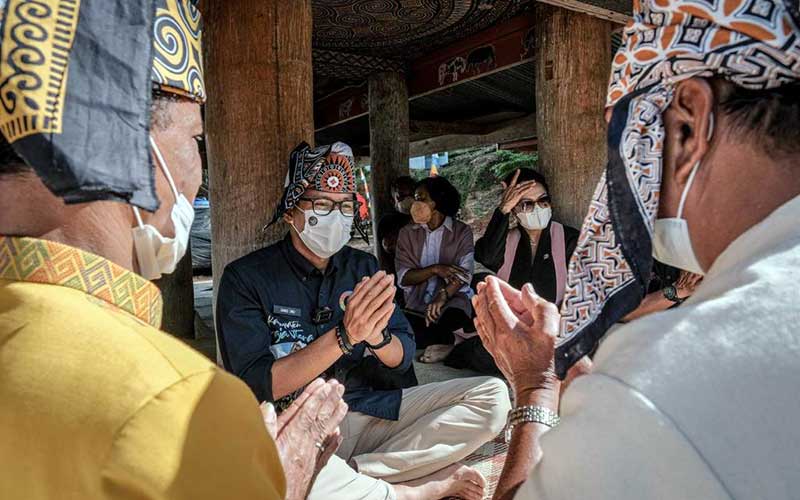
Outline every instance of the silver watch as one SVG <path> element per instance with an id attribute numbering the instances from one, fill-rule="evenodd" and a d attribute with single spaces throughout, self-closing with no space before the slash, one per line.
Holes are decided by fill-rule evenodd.
<path id="1" fill-rule="evenodd" d="M 547 426 L 551 428 L 557 426 L 560 421 L 558 414 L 547 408 L 540 406 L 529 406 L 516 407 L 509 411 L 504 437 L 507 444 L 511 441 L 513 428 L 523 423 L 539 423 Z"/>

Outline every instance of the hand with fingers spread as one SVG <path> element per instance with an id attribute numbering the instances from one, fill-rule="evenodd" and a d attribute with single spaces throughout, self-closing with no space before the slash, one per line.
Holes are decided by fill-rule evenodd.
<path id="1" fill-rule="evenodd" d="M 534 180 L 517 183 L 520 174 L 520 170 L 517 170 L 510 183 L 511 184 L 502 183 L 504 191 L 499 207 L 500 211 L 504 214 L 509 214 L 514 207 L 520 202 L 537 183 Z"/>
<path id="2" fill-rule="evenodd" d="M 554 373 L 554 352 L 560 317 L 555 305 L 539 297 L 530 284 L 526 285 L 521 292 L 495 277 L 488 277 L 486 282 L 478 285 L 478 293 L 473 299 L 476 315 L 476 327 L 485 347 L 493 356 L 499 368 L 509 381 L 517 394 L 538 389 L 557 389 L 559 383 Z"/>
<path id="3" fill-rule="evenodd" d="M 347 303 L 343 324 L 352 344 L 356 344 L 366 340 L 373 343 L 382 336 L 382 331 L 386 328 L 394 310 L 394 298 L 396 290 L 394 283 L 394 277 L 380 271 L 371 277 L 362 279 L 356 286 Z"/>
<path id="4" fill-rule="evenodd" d="M 703 276 L 698 274 L 692 273 L 688 271 L 681 271 L 681 272 L 675 286 L 678 292 L 678 297 L 681 299 L 685 299 L 692 295 L 697 287 L 703 279 Z"/>
<path id="5" fill-rule="evenodd" d="M 267 402 L 260 406 L 266 427 L 276 444 L 285 473 L 287 486 L 286 500 L 300 500 L 305 499 L 316 476 L 338 447 L 342 439 L 339 430 L 339 425 L 349 409 L 342 399 L 344 387 L 333 379 L 327 383 L 320 379 L 316 379 L 311 383 L 294 403 L 278 417 L 273 406 Z"/>

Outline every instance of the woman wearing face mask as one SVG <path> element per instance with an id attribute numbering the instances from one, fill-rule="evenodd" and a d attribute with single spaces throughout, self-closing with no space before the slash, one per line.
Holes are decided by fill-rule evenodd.
<path id="1" fill-rule="evenodd" d="M 580 231 L 552 220 L 552 204 L 546 179 L 539 173 L 530 169 L 519 169 L 507 177 L 502 184 L 505 189 L 501 201 L 483 235 L 475 244 L 475 258 L 477 262 L 516 288 L 520 288 L 526 283 L 531 283 L 539 296 L 560 305 L 563 296 L 569 260 L 576 246 Z"/>
<path id="2" fill-rule="evenodd" d="M 396 263 L 398 282 L 404 291 L 407 315 L 415 334 L 418 347 L 428 347 L 422 358 L 422 362 L 436 362 L 447 356 L 454 342 L 454 332 L 461 330 L 474 331 L 471 319 L 472 311 L 470 301 L 472 291 L 469 286 L 474 266 L 473 234 L 471 228 L 455 218 L 460 206 L 461 197 L 457 190 L 443 177 L 430 177 L 419 182 L 415 190 L 415 200 L 411 208 L 413 222 L 400 231 L 396 247 Z"/>
<path id="3" fill-rule="evenodd" d="M 503 183 L 504 191 L 501 201 L 483 235 L 475 244 L 475 256 L 476 266 L 474 283 L 481 281 L 490 274 L 494 274 L 518 289 L 530 282 L 538 294 L 546 300 L 560 304 L 563 294 L 569 260 L 576 245 L 579 232 L 575 229 L 551 220 L 552 207 L 547 182 L 541 174 L 530 169 L 519 169 L 507 176 Z M 492 375 L 501 375 L 494 360 L 477 337 L 472 337 L 456 346 L 444 363 L 455 368 L 465 368 Z"/>

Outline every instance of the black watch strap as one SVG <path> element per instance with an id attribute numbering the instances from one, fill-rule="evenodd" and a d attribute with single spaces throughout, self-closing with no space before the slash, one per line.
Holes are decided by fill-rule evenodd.
<path id="1" fill-rule="evenodd" d="M 338 344 L 340 348 L 344 354 L 351 354 L 353 350 L 353 346 L 350 341 L 343 323 L 336 326 L 335 331 L 337 339 Z"/>
<path id="2" fill-rule="evenodd" d="M 382 332 L 382 341 L 375 345 L 372 345 L 365 342 L 370 349 L 375 350 L 382 348 L 389 344 L 392 340 L 392 336 L 387 327 Z"/>

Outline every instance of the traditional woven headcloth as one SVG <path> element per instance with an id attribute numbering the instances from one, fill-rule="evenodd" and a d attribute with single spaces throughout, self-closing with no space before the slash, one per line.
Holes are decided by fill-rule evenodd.
<path id="1" fill-rule="evenodd" d="M 202 51 L 202 19 L 194 1 L 182 0 L 156 0 L 156 8 L 154 26 L 154 56 L 152 68 L 152 81 L 162 91 L 183 95 L 199 102 L 205 102 L 206 94 L 203 74 Z"/>
<path id="2" fill-rule="evenodd" d="M 269 225 L 277 221 L 283 214 L 292 209 L 303 195 L 307 189 L 333 193 L 356 193 L 356 181 L 353 167 L 354 160 L 351 148 L 345 143 L 337 142 L 332 145 L 325 145 L 312 148 L 306 143 L 302 141 L 290 154 L 289 167 L 285 183 L 285 190 L 275 214 Z"/>
<path id="3" fill-rule="evenodd" d="M 196 9 L 185 0 L 130 1 L 125 0 L 0 0 L 0 105 L 1 149 L 10 145 L 16 155 L 33 168 L 49 189 L 69 203 L 111 200 L 127 202 L 153 212 L 159 206 L 149 144 L 150 111 L 154 81 L 166 91 L 177 93 L 202 101 L 205 97 L 200 60 L 200 19 Z"/>
<path id="4" fill-rule="evenodd" d="M 622 46 L 614 58 L 607 102 L 614 109 L 608 132 L 609 164 L 597 187 L 570 264 L 566 294 L 562 307 L 562 325 L 556 351 L 556 371 L 561 378 L 573 363 L 591 351 L 608 328 L 637 306 L 645 294 L 652 266 L 652 233 L 658 209 L 662 171 L 662 155 L 665 136 L 662 114 L 670 105 L 676 83 L 692 77 L 721 77 L 737 85 L 751 89 L 770 89 L 800 80 L 800 17 L 797 0 L 634 0 L 634 19 L 626 28 Z"/>

